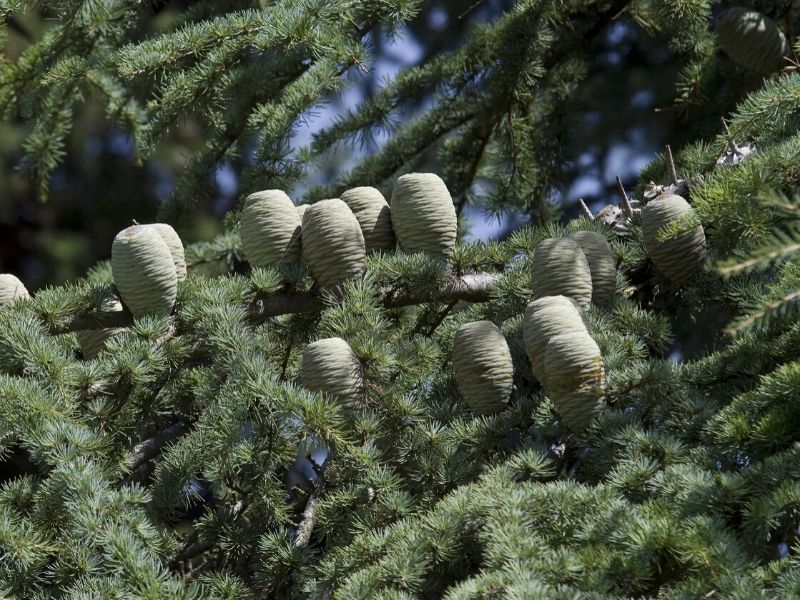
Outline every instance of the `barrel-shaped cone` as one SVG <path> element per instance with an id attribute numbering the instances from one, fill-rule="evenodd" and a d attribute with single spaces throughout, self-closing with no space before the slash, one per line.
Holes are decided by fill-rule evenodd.
<path id="1" fill-rule="evenodd" d="M 588 333 L 588 328 L 583 311 L 574 300 L 565 296 L 547 296 L 533 301 L 527 305 L 523 319 L 523 338 L 527 354 L 531 363 L 534 375 L 541 381 L 541 375 L 543 371 L 545 350 L 550 339 L 557 335 L 576 331 Z"/>
<path id="2" fill-rule="evenodd" d="M 123 328 L 105 328 L 94 330 L 84 330 L 76 332 L 76 337 L 78 341 L 82 354 L 85 359 L 93 359 L 104 349 L 107 341 L 113 336 L 126 330 Z"/>
<path id="3" fill-rule="evenodd" d="M 342 401 L 347 405 L 358 403 L 364 392 L 364 386 L 360 363 L 357 357 L 347 342 L 340 338 L 334 337 L 324 339 L 308 344 L 304 349 L 302 357 L 300 379 L 303 386 L 312 391 L 325 393 Z"/>
<path id="4" fill-rule="evenodd" d="M 371 253 L 383 251 L 388 252 L 394 250 L 396 243 L 394 232 L 392 226 L 391 213 L 389 205 L 379 190 L 373 187 L 358 187 L 347 190 L 339 197 L 348 205 L 359 223 L 364 237 L 366 252 Z"/>
<path id="5" fill-rule="evenodd" d="M 397 240 L 402 250 L 409 253 L 424 252 L 436 258 L 447 260 L 452 256 L 455 246 L 457 231 L 457 218 L 451 196 L 444 182 L 437 175 L 430 173 L 412 173 L 401 176 L 394 185 L 391 201 L 391 218 Z"/>
<path id="6" fill-rule="evenodd" d="M 486 415 L 499 412 L 506 407 L 513 384 L 513 363 L 507 342 L 499 329 L 491 321 L 478 321 L 462 325 L 457 332 L 454 339 L 452 359 L 455 379 L 460 392 L 471 411 L 477 415 Z"/>
<path id="7" fill-rule="evenodd" d="M 289 197 L 281 190 L 265 190 L 248 195 L 241 214 L 240 229 L 243 251 L 252 267 L 268 267 L 298 261 L 300 254 L 301 221 L 296 208 Z"/>
<path id="8" fill-rule="evenodd" d="M 591 303 L 598 306 L 607 306 L 612 302 L 616 289 L 616 262 L 611 247 L 605 237 L 597 232 L 587 231 L 578 231 L 567 236 L 579 244 L 588 262 L 591 274 L 592 284 L 592 294 Z"/>
<path id="9" fill-rule="evenodd" d="M 176 270 L 176 274 L 178 282 L 185 280 L 187 275 L 187 267 L 185 257 L 185 250 L 181 239 L 173 227 L 168 224 L 162 223 L 148 224 L 160 235 L 167 245 L 171 253 Z"/>
<path id="10" fill-rule="evenodd" d="M 340 199 L 329 199 L 313 203 L 304 213 L 302 227 L 302 248 L 303 258 L 309 267 L 314 278 L 322 287 L 332 288 L 349 279 L 360 278 L 364 273 L 366 261 L 364 238 L 357 220 L 347 205 Z"/>
<path id="11" fill-rule="evenodd" d="M 177 288 L 177 275 L 172 255 L 164 239 L 152 227 L 145 225 L 136 225 L 127 228 L 118 233 L 112 244 L 112 270 L 114 282 L 124 303 L 135 317 L 146 315 L 165 315 L 170 313 L 175 303 Z"/>
<path id="12" fill-rule="evenodd" d="M 544 361 L 543 386 L 547 394 L 551 399 L 564 425 L 572 431 L 579 432 L 586 428 L 603 407 L 606 388 L 605 371 L 602 357 L 598 345 L 586 331 L 575 331 L 554 336 L 548 342 Z"/>
<path id="13" fill-rule="evenodd" d="M 716 34 L 719 45 L 734 62 L 757 73 L 766 74 L 778 71 L 789 64 L 785 57 L 791 56 L 791 49 L 787 38 L 772 19 L 756 11 L 741 7 L 732 7 L 723 14 L 716 27 Z"/>
<path id="14" fill-rule="evenodd" d="M 125 328 L 105 328 L 94 330 L 84 330 L 78 331 L 75 333 L 82 354 L 85 359 L 91 359 L 96 357 L 105 347 L 107 341 L 113 336 L 121 332 L 125 331 Z M 103 310 L 114 311 L 122 310 L 122 305 L 117 299 L 109 299 L 102 303 Z"/>
<path id="15" fill-rule="evenodd" d="M 702 225 L 688 226 L 677 234 L 666 239 L 661 239 L 662 230 L 680 219 L 690 218 L 694 212 L 690 205 L 679 195 L 665 195 L 655 199 L 647 204 L 642 211 L 642 219 L 643 235 L 646 253 L 657 269 L 671 281 L 678 284 L 686 282 L 701 270 L 707 256 L 705 235 Z"/>
<path id="16" fill-rule="evenodd" d="M 0 274 L 0 308 L 9 304 L 18 299 L 30 297 L 28 291 L 23 283 L 14 274 Z"/>
<path id="17" fill-rule="evenodd" d="M 591 270 L 585 255 L 577 241 L 567 238 L 550 238 L 542 241 L 535 248 L 531 273 L 533 289 L 533 295 L 535 299 L 550 296 L 562 295 L 574 299 L 582 309 L 587 309 L 591 301 L 593 291 Z"/>

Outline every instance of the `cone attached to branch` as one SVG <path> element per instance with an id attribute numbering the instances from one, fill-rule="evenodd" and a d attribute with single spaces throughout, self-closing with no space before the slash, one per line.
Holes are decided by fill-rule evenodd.
<path id="1" fill-rule="evenodd" d="M 540 242 L 535 249 L 532 268 L 532 274 L 533 294 L 535 299 L 550 296 L 562 295 L 574 299 L 582 309 L 588 309 L 592 296 L 592 275 L 586 256 L 577 241 L 567 238 L 550 238 Z"/>
<path id="2" fill-rule="evenodd" d="M 436 258 L 447 260 L 453 255 L 457 232 L 457 217 L 451 196 L 444 182 L 437 175 L 430 173 L 411 173 L 400 177 L 394 187 L 391 202 L 391 216 L 395 234 L 402 250 L 407 253 L 424 252 Z"/>
<path id="3" fill-rule="evenodd" d="M 634 215 L 641 212 L 641 207 L 640 202 L 629 197 L 618 174 L 616 180 L 619 201 L 618 205 L 612 204 L 608 204 L 595 214 L 593 214 L 581 199 L 580 202 L 585 216 L 591 221 L 598 222 L 612 228 L 615 234 L 621 237 L 625 237 L 629 235 L 629 224 Z"/>
<path id="4" fill-rule="evenodd" d="M 169 249 L 172 256 L 175 267 L 178 282 L 185 280 L 187 275 L 187 269 L 184 246 L 177 232 L 170 225 L 163 223 L 154 223 L 147 225 L 154 229 L 161 237 L 164 241 Z"/>
<path id="5" fill-rule="evenodd" d="M 568 238 L 575 240 L 580 246 L 588 262 L 591 274 L 592 286 L 591 303 L 600 306 L 609 306 L 616 290 L 616 262 L 611 247 L 605 237 L 598 233 L 590 231 L 579 231 L 570 234 Z"/>
<path id="6" fill-rule="evenodd" d="M 282 190 L 266 190 L 251 194 L 247 197 L 241 216 L 241 237 L 244 254 L 253 267 L 267 267 L 297 261 L 300 256 L 301 221 L 297 210 L 289 197 Z"/>
<path id="7" fill-rule="evenodd" d="M 688 195 L 691 191 L 692 187 L 698 184 L 702 179 L 702 174 L 688 179 L 679 179 L 676 165 L 670 145 L 666 145 L 664 157 L 669 183 L 665 184 L 657 184 L 651 181 L 645 187 L 643 191 L 643 200 L 645 203 L 653 200 L 661 196 L 672 195 Z"/>
<path id="8" fill-rule="evenodd" d="M 113 336 L 124 331 L 126 328 L 107 328 L 103 329 L 77 331 L 75 335 L 79 344 L 82 353 L 85 359 L 93 359 L 104 349 L 107 341 Z M 122 310 L 122 304 L 114 298 L 107 301 L 103 302 L 102 309 L 108 311 L 118 311 Z"/>
<path id="9" fill-rule="evenodd" d="M 304 213 L 302 227 L 302 250 L 303 258 L 308 265 L 316 281 L 323 287 L 332 288 L 349 279 L 359 278 L 364 274 L 366 257 L 364 238 L 357 220 L 347 205 L 340 199 L 330 199 L 317 202 L 309 207 Z"/>
<path id="10" fill-rule="evenodd" d="M 786 37 L 773 20 L 759 12 L 741 7 L 732 7 L 723 14 L 716 28 L 717 40 L 724 52 L 736 63 L 750 70 L 764 75 L 778 71 L 787 64 L 785 58 L 790 55 L 791 49 Z"/>
<path id="11" fill-rule="evenodd" d="M 727 145 L 725 149 L 716 161 L 716 165 L 721 166 L 729 166 L 736 165 L 748 159 L 756 150 L 755 144 L 746 142 L 745 143 L 737 144 L 732 133 L 729 128 L 724 118 L 721 118 L 721 122 L 724 133 L 727 140 Z"/>
<path id="12" fill-rule="evenodd" d="M 0 308 L 9 304 L 18 299 L 30 297 L 28 291 L 23 283 L 14 274 L 0 274 Z"/>
<path id="13" fill-rule="evenodd" d="M 534 374 L 540 382 L 544 367 L 544 358 L 547 345 L 551 338 L 560 334 L 578 331 L 588 333 L 588 328 L 584 314 L 579 305 L 572 299 L 561 295 L 544 297 L 529 303 L 526 308 L 523 319 L 523 338 L 527 354 L 531 362 Z"/>
<path id="14" fill-rule="evenodd" d="M 498 328 L 491 321 L 480 321 L 461 325 L 454 338 L 452 361 L 456 383 L 466 403 L 472 412 L 477 415 L 487 415 L 499 412 L 506 407 L 513 383 L 513 363 L 507 342 Z"/>
<path id="15" fill-rule="evenodd" d="M 303 386 L 312 391 L 326 393 L 344 402 L 349 405 L 358 402 L 364 392 L 364 385 L 360 362 L 346 340 L 336 337 L 319 340 L 307 345 L 304 349 L 302 358 L 300 378 Z"/>
<path id="16" fill-rule="evenodd" d="M 383 251 L 388 252 L 394 250 L 396 243 L 394 232 L 392 226 L 391 213 L 389 205 L 379 190 L 373 187 L 358 187 L 347 190 L 339 197 L 348 205 L 359 223 L 364 237 L 366 252 L 370 253 Z"/>
<path id="17" fill-rule="evenodd" d="M 553 336 L 548 342 L 544 358 L 543 387 L 553 402 L 565 426 L 576 433 L 586 428 L 603 407 L 606 388 L 605 370 L 599 347 L 586 331 L 574 331 Z"/>
<path id="18" fill-rule="evenodd" d="M 701 269 L 706 258 L 706 241 L 702 225 L 691 225 L 695 212 L 683 197 L 676 195 L 665 195 L 657 198 L 646 205 L 642 212 L 643 235 L 646 253 L 657 269 L 671 281 L 678 284 L 686 282 Z M 687 221 L 686 226 L 676 234 L 664 239 L 665 229 L 680 221 Z"/>
<path id="19" fill-rule="evenodd" d="M 134 225 L 123 230 L 117 234 L 112 245 L 112 270 L 114 282 L 124 303 L 135 317 L 146 315 L 165 315 L 170 313 L 175 302 L 177 286 L 177 275 L 173 257 L 166 243 L 155 229 L 146 225 Z"/>
<path id="20" fill-rule="evenodd" d="M 108 329 L 87 330 L 75 332 L 83 356 L 86 360 L 95 358 L 105 347 L 107 341 L 113 336 L 125 330 L 124 328 L 106 328 Z"/>

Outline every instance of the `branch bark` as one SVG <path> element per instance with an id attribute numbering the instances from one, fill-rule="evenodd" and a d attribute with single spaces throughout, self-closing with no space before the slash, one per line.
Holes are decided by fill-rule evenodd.
<path id="1" fill-rule="evenodd" d="M 183 421 L 178 421 L 151 437 L 141 442 L 134 447 L 128 456 L 127 464 L 134 470 L 158 454 L 165 445 L 180 436 L 186 429 L 186 425 Z"/>
<path id="2" fill-rule="evenodd" d="M 387 309 L 433 302 L 451 303 L 460 301 L 475 302 L 485 302 L 491 299 L 494 287 L 500 276 L 496 273 L 479 273 L 450 278 L 448 282 L 432 293 L 425 294 L 410 288 L 395 290 L 383 290 L 381 295 L 383 304 Z M 254 324 L 260 324 L 272 317 L 287 314 L 315 312 L 321 311 L 324 305 L 317 293 L 312 291 L 284 292 L 258 295 L 247 308 L 248 318 Z M 124 309 L 115 311 L 100 311 L 76 314 L 69 321 L 62 325 L 50 324 L 49 331 L 54 335 L 77 331 L 130 326 L 134 319 L 128 310 Z"/>
<path id="3" fill-rule="evenodd" d="M 314 490 L 308 500 L 303 513 L 303 517 L 301 522 L 297 529 L 296 535 L 294 539 L 294 547 L 301 548 L 307 546 L 310 540 L 316 521 L 316 511 L 319 500 L 319 492 Z"/>
<path id="4" fill-rule="evenodd" d="M 203 540 L 203 541 L 192 544 L 183 549 L 177 556 L 170 561 L 169 566 L 174 569 L 177 565 L 183 561 L 190 560 L 196 557 L 212 548 L 213 548 L 213 543 L 207 540 Z"/>
<path id="5" fill-rule="evenodd" d="M 295 547 L 302 548 L 309 544 L 317 518 L 316 513 L 325 484 L 324 476 L 331 460 L 331 455 L 328 454 L 321 465 L 314 463 L 314 467 L 317 477 L 314 487 L 308 499 L 304 509 L 302 519 L 296 530 L 295 536 L 293 542 Z"/>

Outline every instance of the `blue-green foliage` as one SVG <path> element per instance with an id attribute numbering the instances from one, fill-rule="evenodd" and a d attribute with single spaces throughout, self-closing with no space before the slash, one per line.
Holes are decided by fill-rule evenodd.
<path id="1" fill-rule="evenodd" d="M 675 152 L 679 176 L 692 179 L 687 195 L 708 238 L 710 265 L 679 290 L 657 273 L 644 252 L 640 218 L 634 214 L 623 236 L 588 220 L 527 226 L 499 242 L 460 244 L 448 266 L 420 254 L 370 255 L 363 279 L 320 294 L 304 265 L 249 269 L 234 225 L 212 242 L 187 246 L 189 277 L 180 283 L 174 315 L 128 322 L 96 358 L 84 361 L 73 331 L 115 292 L 108 263 L 95 266 L 84 279 L 0 308 L 0 462 L 0 595 L 23 598 L 618 598 L 788 598 L 800 595 L 800 345 L 797 201 L 798 159 L 798 74 L 775 74 L 741 102 L 728 124 L 736 140 L 755 142 L 756 151 L 739 165 L 715 165 L 729 141 L 722 133 Z M 187 210 L 209 170 L 248 135 L 258 141 L 246 188 L 288 185 L 329 148 L 391 125 L 398 110 L 425 96 L 431 106 L 401 126 L 382 149 L 310 197 L 330 196 L 347 186 L 373 184 L 388 189 L 401 172 L 436 165 L 462 207 L 478 178 L 486 181 L 488 207 L 545 207 L 558 156 L 552 118 L 579 88 L 586 68 L 579 36 L 625 9 L 650 31 L 673 34 L 670 47 L 685 59 L 675 100 L 685 108 L 702 99 L 726 62 L 714 49 L 710 3 L 679 0 L 624 2 L 523 1 L 494 23 L 474 29 L 463 46 L 399 77 L 325 131 L 298 157 L 285 154 L 293 125 L 369 53 L 362 36 L 375 23 L 391 28 L 414 13 L 416 2 L 198 2 L 171 29 L 144 41 L 132 38 L 143 2 L 49 2 L 56 23 L 16 61 L 0 64 L 0 99 L 32 120 L 27 157 L 43 184 L 63 154 L 73 112 L 88 85 L 105 95 L 109 113 L 131 129 L 144 159 L 185 110 L 207 116 L 206 148 L 191 159 L 166 212 Z M 588 311 L 588 324 L 604 358 L 608 390 L 605 407 L 585 432 L 569 432 L 532 373 L 522 339 L 522 314 L 533 293 L 529 272 L 534 249 L 542 239 L 586 228 L 606 234 L 620 266 L 614 305 Z M 514 361 L 514 388 L 506 411 L 475 418 L 461 400 L 452 372 L 451 347 L 459 325 L 484 318 L 501 326 Z M 334 335 L 347 341 L 361 362 L 366 391 L 353 407 L 301 387 L 299 370 L 305 344 Z M 458 302 L 443 292 L 453 280 L 478 274 L 491 278 L 491 292 L 479 302 Z M 272 317 L 261 312 L 266 301 L 312 297 L 303 312 L 288 303 Z M 649 180 L 667 183 L 660 156 L 644 170 L 637 200 Z M 2 16 L 36 8 L 37 2 L 0 0 Z M 709 338 L 692 355 L 687 323 Z"/>

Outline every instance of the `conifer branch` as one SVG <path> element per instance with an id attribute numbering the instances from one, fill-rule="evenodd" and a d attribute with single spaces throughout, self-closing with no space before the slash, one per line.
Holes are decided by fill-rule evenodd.
<path id="1" fill-rule="evenodd" d="M 460 198 L 456 203 L 456 213 L 459 218 L 468 202 L 468 193 L 478 173 L 478 170 L 483 159 L 490 139 L 494 130 L 494 125 L 489 125 L 484 135 L 480 136 L 480 143 L 470 163 L 467 176 L 465 179 L 465 185 Z"/>
<path id="2" fill-rule="evenodd" d="M 213 543 L 208 540 L 202 540 L 202 541 L 190 544 L 183 549 L 175 558 L 171 560 L 169 564 L 172 569 L 178 566 L 181 562 L 193 559 L 207 551 L 213 547 Z"/>
<path id="3" fill-rule="evenodd" d="M 422 291 L 418 289 L 384 290 L 381 295 L 384 308 L 394 308 L 432 302 L 452 303 L 457 301 L 478 302 L 485 302 L 491 299 L 493 288 L 501 275 L 487 272 L 453 277 L 440 288 L 431 292 Z M 305 313 L 321 311 L 324 307 L 323 301 L 315 291 L 291 291 L 259 295 L 247 308 L 248 318 L 254 324 L 260 324 L 272 317 L 288 314 Z M 49 332 L 54 335 L 77 331 L 130 326 L 133 322 L 133 318 L 129 311 L 124 309 L 115 311 L 96 311 L 75 314 L 69 321 L 61 325 L 50 324 Z"/>
<path id="4" fill-rule="evenodd" d="M 294 343 L 294 335 L 291 333 L 287 342 L 286 347 L 281 365 L 280 381 L 284 381 L 286 377 L 286 372 Z"/>
<path id="5" fill-rule="evenodd" d="M 386 308 L 394 308 L 430 302 L 438 302 L 447 303 L 455 301 L 484 302 L 491 300 L 493 288 L 501 276 L 496 273 L 475 273 L 451 278 L 449 282 L 431 294 L 425 294 L 413 289 L 404 289 L 390 296 L 384 293 L 383 303 Z"/>
<path id="6" fill-rule="evenodd" d="M 65 333 L 88 330 L 93 330 L 109 328 L 122 328 L 130 326 L 133 322 L 133 318 L 131 314 L 127 309 L 121 310 L 100 310 L 76 314 L 69 321 L 62 325 L 49 324 L 49 332 L 53 335 L 57 335 Z"/>
<path id="7" fill-rule="evenodd" d="M 316 523 L 316 511 L 320 501 L 320 495 L 324 488 L 324 475 L 330 463 L 331 457 L 329 453 L 320 466 L 312 462 L 317 475 L 314 488 L 310 494 L 303 512 L 303 516 L 301 521 L 297 528 L 294 540 L 294 546 L 298 548 L 302 548 L 308 545 L 314 527 Z"/>
<path id="8" fill-rule="evenodd" d="M 800 252 L 800 243 L 792 243 L 780 248 L 775 248 L 738 262 L 726 263 L 719 267 L 718 271 L 723 277 L 727 278 L 744 273 L 750 272 L 758 268 L 773 264 L 780 260 L 794 255 Z"/>
<path id="9" fill-rule="evenodd" d="M 786 227 L 785 231 L 777 230 L 759 247 L 754 250 L 750 255 L 744 258 L 737 257 L 723 262 L 717 267 L 717 272 L 725 279 L 759 270 L 763 270 L 795 257 L 800 251 L 800 226 L 793 224 Z"/>
<path id="10" fill-rule="evenodd" d="M 426 333 L 426 337 L 431 337 L 439 326 L 444 320 L 451 312 L 456 305 L 458 301 L 456 300 L 449 303 L 445 309 L 439 312 L 434 322 L 431 324 Z"/>
<path id="11" fill-rule="evenodd" d="M 157 455 L 164 446 L 176 438 L 184 432 L 186 428 L 186 424 L 182 421 L 178 421 L 151 437 L 137 444 L 131 451 L 126 462 L 134 470 Z"/>
<path id="12" fill-rule="evenodd" d="M 303 519 L 298 527 L 294 542 L 294 546 L 300 548 L 307 546 L 311 536 L 316 520 L 316 509 L 319 503 L 319 495 L 316 489 L 310 495 L 303 513 Z"/>
<path id="13" fill-rule="evenodd" d="M 587 44 L 593 39 L 610 23 L 618 18 L 628 7 L 631 3 L 631 0 L 617 0 L 610 5 L 606 10 L 600 13 L 590 15 L 590 26 L 578 35 L 572 36 L 568 42 L 560 46 L 551 54 L 547 58 L 544 64 L 547 69 L 551 68 L 572 52 L 582 44 Z"/>
<path id="14" fill-rule="evenodd" d="M 476 273 L 451 278 L 445 285 L 431 293 L 426 293 L 417 289 L 388 289 L 381 291 L 382 303 L 385 308 L 396 308 L 413 305 L 434 302 L 450 303 L 459 301 L 476 302 L 487 302 L 492 296 L 492 291 L 500 275 L 495 273 Z M 251 322 L 259 324 L 274 316 L 288 314 L 321 311 L 324 306 L 322 301 L 314 292 L 289 292 L 278 294 L 268 294 L 259 298 L 250 306 L 248 311 Z"/>
<path id="15" fill-rule="evenodd" d="M 796 317 L 800 306 L 800 290 L 789 293 L 775 300 L 768 302 L 754 311 L 731 324 L 725 331 L 733 338 L 756 329 L 763 329 L 769 327 L 774 320 L 781 320 L 785 321 Z"/>

